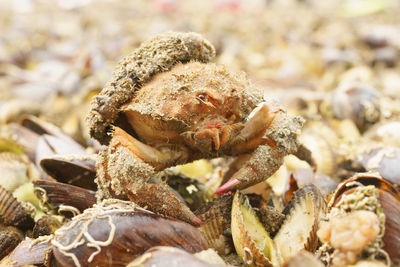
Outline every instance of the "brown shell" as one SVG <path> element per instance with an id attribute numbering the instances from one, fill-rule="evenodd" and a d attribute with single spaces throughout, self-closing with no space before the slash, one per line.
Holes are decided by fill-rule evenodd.
<path id="1" fill-rule="evenodd" d="M 60 221 L 53 216 L 43 216 L 36 222 L 32 232 L 32 236 L 35 238 L 42 236 L 50 235 L 54 233 L 61 225 Z"/>
<path id="2" fill-rule="evenodd" d="M 259 216 L 260 220 L 266 229 L 269 234 L 273 237 L 279 229 L 285 219 L 285 215 L 272 206 L 265 204 L 258 209 L 257 213 Z"/>
<path id="3" fill-rule="evenodd" d="M 51 208 L 56 208 L 60 205 L 64 205 L 71 206 L 76 208 L 82 212 L 86 209 L 93 206 L 97 202 L 95 192 L 90 190 L 75 186 L 54 181 L 41 180 L 32 181 L 35 187 L 39 187 L 44 190 L 46 195 L 44 196 L 42 190 L 35 189 L 35 192 L 40 200 L 46 202 L 45 204 L 50 204 Z"/>
<path id="4" fill-rule="evenodd" d="M 34 224 L 33 218 L 31 216 L 17 199 L 13 197 L 14 196 L 0 185 L 0 219 L 3 224 L 7 225 L 14 226 L 22 230 L 26 230 L 32 228 Z"/>
<path id="5" fill-rule="evenodd" d="M 105 262 L 110 266 L 124 266 L 153 246 L 168 246 L 179 247 L 191 253 L 195 253 L 207 248 L 207 244 L 199 230 L 192 226 L 186 223 L 165 218 L 143 209 L 130 202 L 112 199 L 104 201 L 99 205 L 96 205 L 92 208 L 85 210 L 83 214 L 74 217 L 71 221 L 56 231 L 52 242 L 54 255 L 59 265 L 64 266 L 78 265 L 79 264 L 87 266 L 102 266 Z"/>
<path id="6" fill-rule="evenodd" d="M 45 157 L 40 160 L 40 165 L 43 170 L 49 175 L 55 179 L 60 182 L 69 184 L 95 191 L 97 190 L 97 186 L 94 180 L 96 177 L 96 171 L 95 166 L 96 164 L 95 155 L 75 154 L 77 155 L 56 155 Z"/>
<path id="7" fill-rule="evenodd" d="M 396 147 L 386 146 L 388 147 L 379 147 L 372 149 L 367 147 L 366 150 L 357 155 L 355 162 L 359 164 L 367 171 L 372 171 L 377 172 L 385 179 L 400 186 L 400 169 L 398 168 L 398 164 L 400 160 L 400 148 Z"/>
<path id="8" fill-rule="evenodd" d="M 29 239 L 27 238 L 20 243 L 8 257 L 9 262 L 11 262 L 14 267 L 30 265 L 41 266 L 50 266 L 51 258 L 52 255 L 51 244 L 48 240 Z"/>
<path id="9" fill-rule="evenodd" d="M 97 139 L 103 144 L 107 144 L 110 140 L 109 131 L 111 130 L 110 125 L 116 121 L 120 106 L 132 98 L 134 93 L 146 82 L 151 79 L 153 75 L 169 69 L 177 63 L 192 61 L 208 62 L 213 60 L 215 56 L 215 50 L 213 46 L 200 35 L 195 33 L 185 33 L 169 32 L 157 36 L 150 40 L 144 43 L 130 55 L 123 59 L 113 73 L 112 78 L 103 89 L 101 93 L 92 100 L 91 105 L 91 109 L 87 117 L 91 136 Z"/>
<path id="10" fill-rule="evenodd" d="M 326 204 L 322 195 L 318 188 L 311 184 L 304 187 L 295 192 L 293 196 L 282 212 L 286 217 L 281 226 L 274 239 L 277 246 L 280 251 L 284 261 L 295 255 L 299 251 L 304 249 L 314 253 L 318 245 L 318 241 L 317 232 L 320 219 L 326 213 Z M 311 215 L 308 219 L 303 216 L 308 216 Z M 307 221 L 302 221 L 303 218 Z M 296 227 L 300 227 L 297 230 Z M 309 225 L 306 224 L 308 221 Z"/>
<path id="11" fill-rule="evenodd" d="M 393 187 L 391 183 L 381 177 L 379 174 L 370 172 L 368 173 L 358 173 L 348 179 L 340 185 L 330 201 L 330 206 L 335 206 L 344 194 L 351 194 L 355 189 L 357 187 L 361 185 L 365 186 L 372 185 L 379 189 L 379 202 L 386 216 L 385 219 L 385 230 L 383 238 L 384 245 L 383 249 L 388 253 L 395 267 L 400 264 L 400 193 Z"/>
<path id="12" fill-rule="evenodd" d="M 380 191 L 379 200 L 383 210 L 386 216 L 385 225 L 385 233 L 383 239 L 384 244 L 383 248 L 389 255 L 391 259 L 394 266 L 400 266 L 400 201 L 396 198 L 390 193 L 386 191 Z"/>
<path id="13" fill-rule="evenodd" d="M 199 218 L 202 222 L 202 225 L 198 228 L 203 234 L 208 243 L 209 247 L 214 249 L 221 255 L 226 255 L 230 253 L 233 248 L 231 239 L 222 233 L 225 231 L 230 229 L 231 220 L 230 216 L 233 197 L 232 195 L 224 195 L 226 196 L 219 197 L 214 200 L 198 210 L 195 213 Z"/>
<path id="14" fill-rule="evenodd" d="M 17 229 L 13 227 L 8 227 L 1 230 L 0 231 L 0 260 L 2 259 L 7 255 L 22 241 L 23 237 L 22 233 Z"/>
<path id="15" fill-rule="evenodd" d="M 334 206 L 339 201 L 342 194 L 349 190 L 356 187 L 360 184 L 365 186 L 372 185 L 384 191 L 390 192 L 392 194 L 400 201 L 400 194 L 397 189 L 393 187 L 391 183 L 384 179 L 377 173 L 370 172 L 368 173 L 358 173 L 349 178 L 339 185 L 334 193 L 331 198 L 331 202 L 330 206 Z"/>

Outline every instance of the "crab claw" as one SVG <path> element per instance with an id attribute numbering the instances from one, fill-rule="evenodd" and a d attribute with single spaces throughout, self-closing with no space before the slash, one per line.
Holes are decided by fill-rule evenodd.
<path id="1" fill-rule="evenodd" d="M 140 206 L 145 207 L 151 211 L 184 221 L 196 226 L 201 225 L 202 221 L 197 217 L 193 213 L 186 205 L 179 200 L 175 194 L 171 191 L 166 183 L 160 182 L 155 184 L 151 184 L 147 183 L 138 182 L 130 185 L 132 186 L 126 190 L 127 195 L 130 200 L 136 203 Z"/>
<path id="2" fill-rule="evenodd" d="M 219 188 L 216 190 L 215 194 L 220 195 L 225 192 L 227 191 L 236 185 L 240 182 L 238 179 L 230 179 L 229 181 L 224 184 Z"/>
<path id="3" fill-rule="evenodd" d="M 230 180 L 223 184 L 215 193 L 219 195 L 225 192 L 237 189 L 242 189 L 261 182 L 268 178 L 277 171 L 282 164 L 284 156 L 296 152 L 299 146 L 299 142 L 297 137 L 304 121 L 301 117 L 289 117 L 283 110 L 274 111 L 269 116 L 268 108 L 264 103 L 251 119 L 250 117 L 241 133 L 248 139 L 234 146 L 234 151 L 238 152 L 245 151 L 252 151 L 250 156 L 230 178 Z M 259 127 L 264 121 L 264 130 L 254 135 Z M 251 130 L 253 123 L 256 127 Z"/>

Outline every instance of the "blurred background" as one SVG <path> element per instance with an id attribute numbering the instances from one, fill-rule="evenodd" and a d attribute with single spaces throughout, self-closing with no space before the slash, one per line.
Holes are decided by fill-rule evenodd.
<path id="1" fill-rule="evenodd" d="M 291 0 L 274 1 L 250 0 L 211 0 L 199 1 L 191 0 L 115 1 L 111 0 L 97 1 L 60 0 L 56 1 L 32 0 L 2 0 L 0 6 L 0 122 L 5 123 L 17 120 L 19 115 L 26 112 L 40 116 L 62 128 L 66 132 L 82 142 L 88 137 L 83 120 L 90 97 L 99 92 L 110 76 L 113 68 L 122 57 L 128 54 L 143 41 L 159 33 L 171 30 L 178 31 L 194 31 L 202 34 L 213 43 L 217 51 L 217 63 L 227 65 L 230 69 L 245 71 L 253 82 L 266 89 L 266 94 L 274 95 L 291 106 L 294 98 L 322 99 L 344 81 L 353 80 L 364 82 L 376 88 L 386 96 L 393 97 L 400 95 L 400 76 L 397 65 L 400 46 L 400 2 L 387 0 L 314 1 L 310 0 L 297 1 Z"/>

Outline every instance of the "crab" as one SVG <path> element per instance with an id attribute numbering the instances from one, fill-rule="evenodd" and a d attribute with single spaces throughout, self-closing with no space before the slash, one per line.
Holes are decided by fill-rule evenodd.
<path id="1" fill-rule="evenodd" d="M 154 182 L 152 178 L 154 174 L 166 168 L 204 158 L 208 159 L 229 156 L 237 156 L 242 163 L 237 171 L 216 191 L 216 195 L 237 189 L 241 189 L 263 181 L 269 177 L 281 166 L 284 156 L 295 152 L 299 145 L 297 137 L 304 120 L 300 117 L 290 117 L 275 101 L 266 101 L 263 96 L 263 91 L 251 84 L 243 73 L 232 72 L 211 62 L 215 55 L 213 46 L 196 33 L 177 33 L 171 32 L 156 37 L 145 43 L 132 54 L 124 59 L 116 69 L 110 82 L 93 101 L 88 117 L 91 135 L 107 146 L 99 155 L 96 180 L 99 186 L 98 194 L 100 198 L 126 198 L 149 210 L 195 224 L 202 223 L 179 199 L 164 182 Z"/>

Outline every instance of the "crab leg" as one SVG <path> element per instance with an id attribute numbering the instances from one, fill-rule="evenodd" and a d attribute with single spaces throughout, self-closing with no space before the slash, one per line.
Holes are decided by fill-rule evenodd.
<path id="1" fill-rule="evenodd" d="M 142 143 L 125 132 L 121 128 L 116 128 L 112 139 L 106 153 L 101 153 L 98 165 L 97 183 L 102 194 L 106 197 L 115 197 L 115 195 L 126 195 L 133 202 L 154 212 L 182 220 L 194 224 L 200 224 L 201 220 L 194 215 L 187 206 L 179 200 L 175 194 L 171 191 L 166 183 L 162 182 L 154 184 L 148 183 L 149 179 L 153 176 L 156 170 L 164 168 L 170 164 L 169 155 L 172 151 L 163 152 Z M 116 194 L 108 193 L 109 189 Z"/>
<path id="2" fill-rule="evenodd" d="M 249 142 L 236 145 L 241 149 L 239 150 L 245 150 L 246 146 L 250 146 L 257 145 L 257 148 L 251 153 L 249 158 L 236 173 L 233 174 L 229 181 L 222 185 L 215 193 L 220 194 L 229 190 L 240 189 L 262 182 L 276 172 L 282 164 L 284 156 L 295 152 L 299 145 L 297 137 L 304 120 L 298 117 L 292 118 L 287 116 L 282 110 L 277 111 L 271 124 L 265 130 L 262 137 L 250 139 Z"/>
<path id="3" fill-rule="evenodd" d="M 157 170 L 160 170 L 173 165 L 183 157 L 185 156 L 182 152 L 174 151 L 167 149 L 161 151 L 155 148 L 145 144 L 130 135 L 120 128 L 115 126 L 113 137 L 109 147 L 115 147 L 121 145 L 128 149 L 144 162 L 148 163 Z"/>

